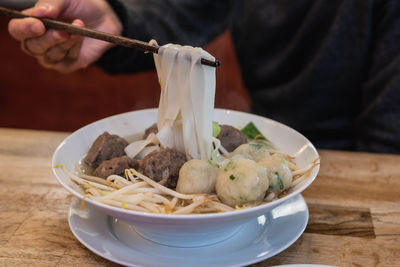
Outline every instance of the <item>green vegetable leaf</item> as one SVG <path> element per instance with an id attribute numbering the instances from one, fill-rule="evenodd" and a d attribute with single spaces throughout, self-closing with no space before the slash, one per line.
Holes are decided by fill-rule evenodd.
<path id="1" fill-rule="evenodd" d="M 277 172 L 275 172 L 275 174 L 277 177 L 277 178 L 279 185 L 279 189 L 281 190 L 285 189 L 284 188 L 283 182 L 279 173 Z"/>
<path id="2" fill-rule="evenodd" d="M 236 178 L 232 173 L 229 178 L 232 180 L 234 180 Z"/>
<path id="3" fill-rule="evenodd" d="M 260 131 L 258 129 L 254 124 L 253 122 L 249 122 L 242 130 L 242 132 L 246 134 L 249 139 L 256 139 L 267 140 L 264 135 L 262 135 Z"/>
<path id="4" fill-rule="evenodd" d="M 218 123 L 213 121 L 212 124 L 212 136 L 216 138 L 219 134 L 221 130 L 221 129 Z"/>

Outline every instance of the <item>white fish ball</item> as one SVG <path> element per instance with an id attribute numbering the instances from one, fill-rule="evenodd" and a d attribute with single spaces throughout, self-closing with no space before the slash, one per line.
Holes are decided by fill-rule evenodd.
<path id="1" fill-rule="evenodd" d="M 189 194 L 194 193 L 210 193 L 215 192 L 215 184 L 217 172 L 218 168 L 214 167 L 209 163 L 205 161 L 197 159 L 192 159 L 183 164 L 179 172 L 179 176 L 176 189 L 178 192 L 183 193 Z"/>

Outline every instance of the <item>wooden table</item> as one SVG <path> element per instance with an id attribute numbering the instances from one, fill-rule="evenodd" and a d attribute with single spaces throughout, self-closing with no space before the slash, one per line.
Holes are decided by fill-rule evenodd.
<path id="1" fill-rule="evenodd" d="M 320 150 L 321 169 L 317 179 L 303 194 L 309 206 L 310 214 L 309 222 L 304 234 L 291 246 L 283 252 L 254 266 L 264 266 L 294 263 L 322 264 L 342 266 L 400 266 L 400 156 Z M 68 134 L 66 133 L 8 129 L 0 129 L 0 266 L 117 266 L 91 252 L 78 242 L 70 232 L 67 220 L 67 212 L 73 197 L 58 184 L 51 170 L 51 156 L 57 146 Z"/>

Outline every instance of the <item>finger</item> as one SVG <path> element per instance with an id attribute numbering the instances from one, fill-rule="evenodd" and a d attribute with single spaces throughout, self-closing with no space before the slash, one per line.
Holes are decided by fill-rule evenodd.
<path id="1" fill-rule="evenodd" d="M 79 38 L 77 42 L 72 46 L 68 54 L 68 57 L 72 59 L 75 59 L 79 57 L 83 41 L 83 38 Z"/>
<path id="2" fill-rule="evenodd" d="M 54 64 L 59 62 L 65 58 L 68 54 L 69 50 L 65 49 L 62 45 L 58 45 L 54 47 L 53 47 L 48 51 L 44 54 L 44 57 L 45 61 L 51 64 Z"/>
<path id="3" fill-rule="evenodd" d="M 66 33 L 61 31 L 53 30 L 48 30 L 44 35 L 36 38 L 29 39 L 25 41 L 25 45 L 29 51 L 33 52 L 31 53 L 41 54 L 45 53 L 47 50 L 56 45 L 66 41 L 69 37 L 70 36 Z"/>
<path id="4" fill-rule="evenodd" d="M 49 49 L 45 54 L 46 54 L 45 59 L 51 62 L 57 62 L 63 59 L 68 56 L 70 58 L 75 58 L 78 56 L 75 51 L 72 51 L 75 46 L 79 46 L 81 42 L 80 41 L 82 38 L 75 36 L 70 36 L 72 37 L 65 42 L 59 44 Z"/>
<path id="5" fill-rule="evenodd" d="M 65 48 L 72 44 L 73 44 L 68 53 L 63 59 L 57 62 L 58 58 L 53 58 L 54 62 L 48 62 L 44 56 L 38 57 L 39 64 L 46 68 L 51 69 L 57 70 L 58 72 L 66 74 L 86 67 L 90 64 L 84 62 L 86 61 L 80 57 L 80 53 L 82 44 L 84 39 L 82 36 L 75 35 L 71 35 L 69 40 L 63 44 Z M 84 27 L 85 25 L 83 21 L 77 19 L 72 22 L 73 25 Z"/>
<path id="6" fill-rule="evenodd" d="M 26 18 L 22 19 L 13 19 L 9 22 L 8 27 L 9 32 L 13 38 L 19 41 L 40 36 L 44 34 L 46 31 L 45 27 L 42 22 L 36 19 L 32 18 Z"/>
<path id="7" fill-rule="evenodd" d="M 58 0 L 40 0 L 35 4 L 34 8 L 31 9 L 27 11 L 31 15 L 41 17 L 51 18 L 55 19 L 59 17 L 62 12 L 67 8 L 67 4 L 72 1 Z"/>
<path id="8" fill-rule="evenodd" d="M 80 54 L 81 47 L 83 42 L 83 37 L 81 36 L 76 35 L 72 35 L 71 38 L 72 39 L 76 41 L 74 45 L 71 48 L 68 54 L 68 57 L 73 58 L 71 59 L 77 58 Z M 79 19 L 77 19 L 73 21 L 72 24 L 77 26 L 84 27 L 85 25 L 83 21 Z"/>
<path id="9" fill-rule="evenodd" d="M 78 57 L 79 55 L 80 49 L 83 39 L 83 37 L 78 35 L 71 35 L 67 41 L 58 44 L 54 46 L 49 48 L 45 53 L 45 60 L 49 62 L 50 63 L 58 62 L 68 56 L 69 58 L 74 59 Z M 77 19 L 72 22 L 73 25 L 78 26 L 84 26 L 84 25 L 83 21 Z"/>
<path id="10" fill-rule="evenodd" d="M 66 58 L 60 62 L 56 63 L 50 63 L 42 56 L 38 58 L 38 60 L 39 64 L 43 67 L 48 69 L 52 69 L 57 71 L 61 73 L 67 74 L 75 71 L 82 68 L 86 67 L 86 65 L 83 65 L 79 60 Z"/>
<path id="11" fill-rule="evenodd" d="M 31 7 L 33 8 L 26 9 L 22 11 L 22 13 L 32 16 L 34 16 L 33 13 L 35 9 L 35 7 Z"/>
<path id="12" fill-rule="evenodd" d="M 76 20 L 73 20 L 72 24 L 76 26 L 82 27 L 86 26 L 85 25 L 83 21 L 79 19 L 74 19 Z"/>
<path id="13" fill-rule="evenodd" d="M 44 24 L 40 20 L 33 18 L 26 18 L 22 19 L 12 19 L 9 24 L 8 27 L 10 33 L 15 39 L 20 41 L 43 35 L 46 31 Z M 33 16 L 42 17 L 46 16 L 49 17 L 56 18 L 61 11 L 62 10 L 64 1 L 60 0 L 52 1 L 52 2 L 40 0 L 36 3 L 35 7 L 24 10 L 22 13 Z"/>

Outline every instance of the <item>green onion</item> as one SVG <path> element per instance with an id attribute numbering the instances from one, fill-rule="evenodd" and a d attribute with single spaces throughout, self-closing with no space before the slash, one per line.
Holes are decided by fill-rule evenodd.
<path id="1" fill-rule="evenodd" d="M 234 162 L 231 160 L 229 160 L 229 161 L 226 165 L 224 169 L 225 173 L 226 172 L 230 169 L 234 169 L 235 165 L 234 167 Z"/>
<path id="2" fill-rule="evenodd" d="M 262 146 L 260 145 L 262 144 L 258 144 L 250 143 L 252 144 L 248 144 L 256 150 L 260 150 Z"/>
<path id="3" fill-rule="evenodd" d="M 218 123 L 213 121 L 212 124 L 212 136 L 216 138 L 220 133 L 221 129 L 221 128 Z"/>
<path id="4" fill-rule="evenodd" d="M 208 160 L 208 163 L 212 166 L 216 168 L 220 168 L 220 165 L 211 161 L 212 160 Z"/>
<path id="5" fill-rule="evenodd" d="M 260 131 L 258 129 L 254 124 L 253 122 L 249 122 L 242 130 L 242 132 L 246 134 L 249 139 L 256 139 L 267 140 L 264 135 L 262 135 Z"/>
<path id="6" fill-rule="evenodd" d="M 275 172 L 275 174 L 277 177 L 277 178 L 279 185 L 279 189 L 281 190 L 285 189 L 284 188 L 283 182 L 279 173 L 277 172 Z"/>
<path id="7" fill-rule="evenodd" d="M 229 178 L 232 180 L 234 180 L 236 178 L 232 173 Z"/>
<path id="8" fill-rule="evenodd" d="M 88 190 L 91 186 L 88 184 L 83 184 L 83 186 L 84 190 Z"/>

